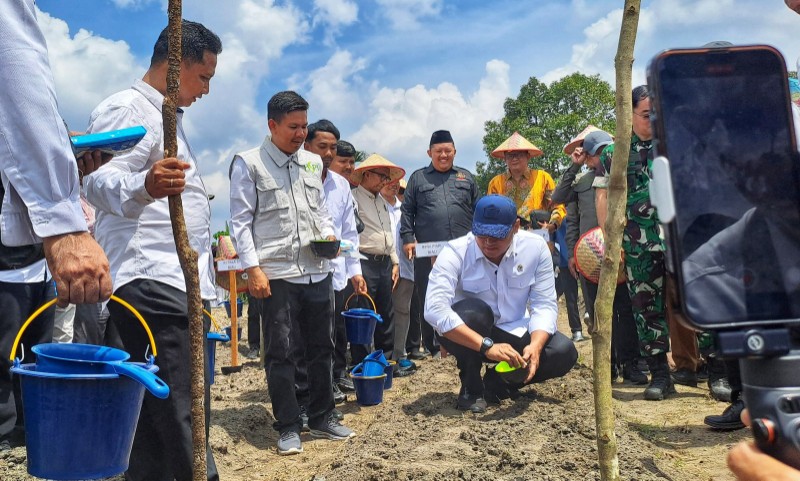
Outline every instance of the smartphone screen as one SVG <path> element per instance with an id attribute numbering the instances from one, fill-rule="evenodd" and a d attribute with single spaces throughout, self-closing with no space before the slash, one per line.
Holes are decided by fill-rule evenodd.
<path id="1" fill-rule="evenodd" d="M 667 51 L 654 58 L 647 71 L 651 89 L 656 154 L 665 156 L 669 162 L 676 218 L 667 227 L 668 259 L 684 313 L 697 327 L 704 328 L 751 324 L 782 323 L 800 318 L 800 192 L 798 181 L 798 157 L 791 111 L 787 74 L 782 56 L 771 47 L 754 46 L 729 48 Z"/>

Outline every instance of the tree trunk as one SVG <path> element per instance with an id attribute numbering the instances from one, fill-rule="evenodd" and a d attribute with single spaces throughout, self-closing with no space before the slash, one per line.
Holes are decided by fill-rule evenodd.
<path id="1" fill-rule="evenodd" d="M 608 215 L 604 228 L 606 251 L 602 266 L 595 308 L 596 315 L 595 330 L 592 334 L 594 374 L 594 389 L 598 451 L 601 481 L 620 480 L 610 375 L 610 364 L 613 304 L 620 260 L 622 234 L 625 223 L 625 210 L 627 197 L 626 174 L 632 129 L 631 74 L 640 7 L 640 0 L 625 0 L 617 54 L 615 58 L 616 82 L 616 122 L 615 142 L 608 196 Z"/>
<path id="2" fill-rule="evenodd" d="M 191 408 L 193 451 L 193 481 L 207 480 L 204 390 L 204 336 L 202 312 L 203 308 L 199 285 L 198 262 L 198 254 L 190 247 L 185 221 L 181 195 L 171 195 L 168 200 L 174 239 L 181 266 L 186 281 L 191 353 Z M 182 36 L 182 0 L 169 0 L 168 13 L 168 42 L 169 48 L 168 61 L 167 90 L 162 111 L 164 130 L 164 145 L 165 157 L 177 157 L 177 116 L 180 69 L 182 58 L 181 40 Z"/>

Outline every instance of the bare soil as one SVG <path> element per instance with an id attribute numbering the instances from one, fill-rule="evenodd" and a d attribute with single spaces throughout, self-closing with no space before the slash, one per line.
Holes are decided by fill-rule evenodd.
<path id="1" fill-rule="evenodd" d="M 360 408 L 352 394 L 340 408 L 345 414 L 345 424 L 357 431 L 357 437 L 345 442 L 315 440 L 303 434 L 304 454 L 287 457 L 278 456 L 275 449 L 276 439 L 264 372 L 257 362 L 247 362 L 241 372 L 225 376 L 220 373 L 220 367 L 230 365 L 230 349 L 219 347 L 216 362 L 216 381 L 212 388 L 212 423 L 210 440 L 222 480 L 515 480 L 599 480 L 592 388 L 591 341 L 578 343 L 580 355 L 577 366 L 565 377 L 522 389 L 523 396 L 489 408 L 485 414 L 464 413 L 454 408 L 459 384 L 454 358 L 418 361 L 419 371 L 414 375 L 394 380 L 393 389 L 386 391 L 381 405 Z M 702 422 L 704 415 L 720 413 L 727 405 L 712 400 L 704 385 L 698 388 L 677 386 L 678 393 L 661 402 L 644 401 L 641 387 L 617 382 L 613 386 L 621 479 L 628 480 L 720 481 L 733 479 L 725 467 L 725 454 L 732 445 L 748 436 L 745 430 L 723 433 L 709 430 Z M 0 454 L 0 480 L 35 480 L 25 472 L 25 449 L 21 447 Z M 213 311 L 218 322 L 228 323 L 223 309 Z M 559 319 L 562 332 L 569 332 L 565 319 Z M 244 354 L 247 343 L 240 343 L 240 353 Z"/>

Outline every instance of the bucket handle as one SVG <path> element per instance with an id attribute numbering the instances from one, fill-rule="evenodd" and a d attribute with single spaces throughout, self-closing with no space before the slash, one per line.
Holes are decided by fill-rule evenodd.
<path id="1" fill-rule="evenodd" d="M 14 356 L 23 334 L 31 322 L 36 319 L 39 315 L 58 301 L 54 298 L 40 307 L 25 321 L 17 334 L 13 344 L 9 358 L 9 360 L 14 361 Z M 137 318 L 144 328 L 148 336 L 153 356 L 157 356 L 157 351 L 155 341 L 149 326 L 139 312 L 127 302 L 120 298 L 114 295 L 111 295 L 110 299 L 115 301 L 124 307 L 126 307 Z"/>
<path id="2" fill-rule="evenodd" d="M 203 313 L 208 316 L 214 326 L 214 330 L 216 331 L 220 331 L 220 326 L 219 326 L 214 318 L 208 310 L 204 309 L 203 308 Z"/>
<path id="3" fill-rule="evenodd" d="M 359 296 L 361 295 L 354 292 L 348 297 L 348 298 L 345 303 L 344 310 L 348 310 L 349 301 L 355 296 Z M 373 309 L 373 311 L 377 313 L 377 309 L 375 304 L 373 300 L 369 295 L 370 294 L 366 293 L 362 295 L 364 296 L 369 300 L 372 305 Z"/>

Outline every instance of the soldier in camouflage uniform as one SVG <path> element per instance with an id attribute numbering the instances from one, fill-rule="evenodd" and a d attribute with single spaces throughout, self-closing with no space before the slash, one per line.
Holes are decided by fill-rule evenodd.
<path id="1" fill-rule="evenodd" d="M 661 400 L 674 390 L 670 376 L 666 355 L 669 350 L 669 333 L 665 310 L 664 293 L 665 272 L 664 255 L 665 246 L 658 217 L 649 197 L 650 172 L 652 164 L 652 134 L 649 121 L 650 101 L 646 85 L 633 89 L 633 129 L 627 171 L 627 192 L 626 215 L 627 221 L 623 237 L 623 246 L 628 288 L 630 293 L 634 317 L 636 322 L 641 354 L 646 358 L 652 374 L 651 382 L 643 395 L 650 400 Z M 594 185 L 597 197 L 598 218 L 600 225 L 604 225 L 607 212 L 607 190 L 614 145 L 611 144 L 602 151 Z"/>

